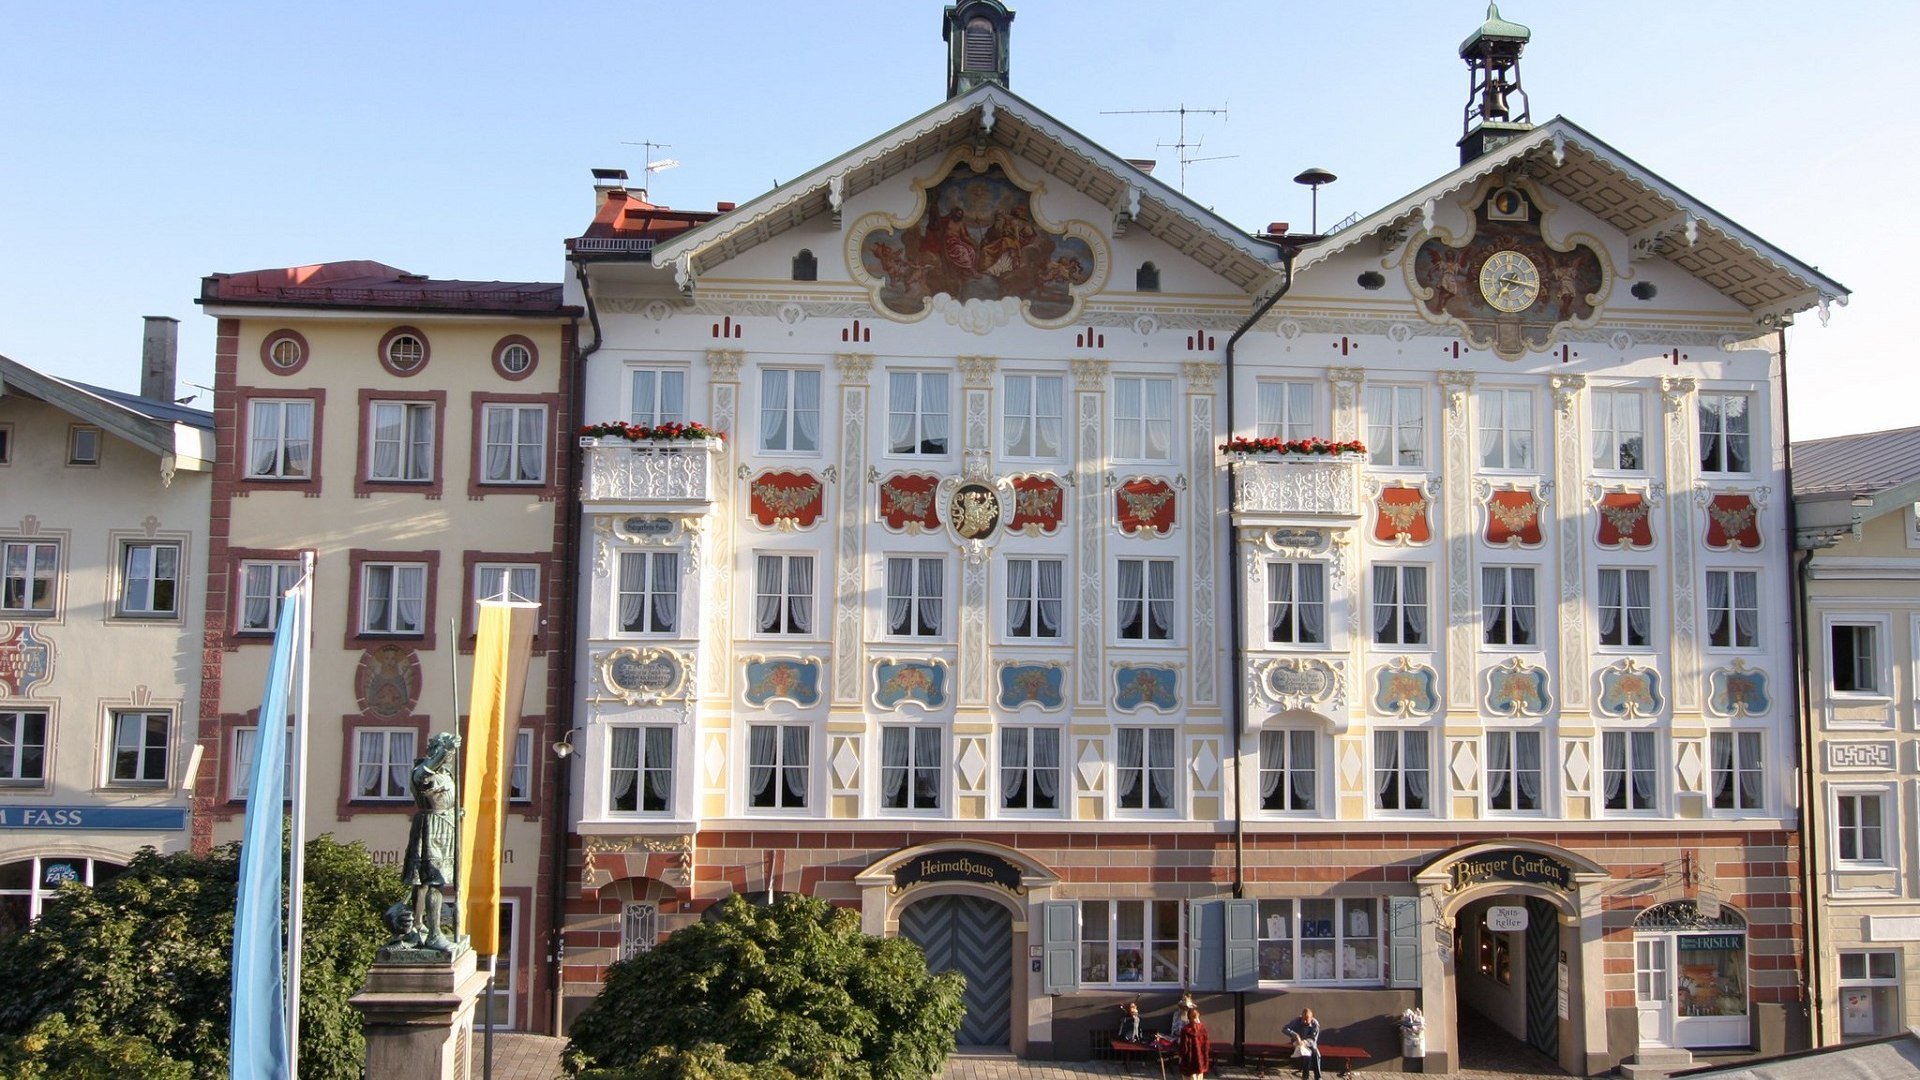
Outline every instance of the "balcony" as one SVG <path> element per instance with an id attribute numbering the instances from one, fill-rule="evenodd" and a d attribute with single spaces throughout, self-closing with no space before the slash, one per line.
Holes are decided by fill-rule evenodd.
<path id="1" fill-rule="evenodd" d="M 1297 521 L 1353 521 L 1361 516 L 1360 478 L 1366 459 L 1362 454 L 1308 455 L 1239 455 L 1230 464 L 1232 479 L 1232 512 L 1237 524 L 1279 524 Z"/>
<path id="2" fill-rule="evenodd" d="M 715 459 L 723 447 L 720 441 L 649 440 L 631 441 L 616 437 L 584 437 L 579 440 L 583 451 L 582 501 L 600 510 L 615 511 L 628 508 L 658 512 L 705 513 L 712 508 Z"/>

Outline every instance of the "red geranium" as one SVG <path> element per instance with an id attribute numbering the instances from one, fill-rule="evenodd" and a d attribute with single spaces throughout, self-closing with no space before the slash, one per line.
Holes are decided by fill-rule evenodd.
<path id="1" fill-rule="evenodd" d="M 630 441 L 653 440 L 680 441 L 700 441 L 725 438 L 724 433 L 713 430 L 698 422 L 665 422 L 650 426 L 616 421 L 584 425 L 578 430 L 582 437 L 616 437 Z"/>
<path id="2" fill-rule="evenodd" d="M 1306 439 L 1287 440 L 1275 437 L 1235 437 L 1220 445 L 1220 452 L 1234 454 L 1283 454 L 1306 455 L 1366 454 L 1365 444 L 1357 440 L 1333 441 L 1317 437 Z"/>

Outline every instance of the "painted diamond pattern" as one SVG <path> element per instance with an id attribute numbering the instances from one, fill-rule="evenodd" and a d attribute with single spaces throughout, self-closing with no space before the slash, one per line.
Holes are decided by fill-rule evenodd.
<path id="1" fill-rule="evenodd" d="M 1475 792 L 1478 786 L 1479 768 L 1473 742 L 1462 740 L 1454 742 L 1452 761 L 1450 767 L 1455 795 Z"/>
<path id="2" fill-rule="evenodd" d="M 1076 765 L 1077 772 L 1081 782 L 1080 787 L 1083 792 L 1095 792 L 1101 789 L 1101 782 L 1104 772 L 1104 761 L 1097 741 L 1087 740 L 1082 742 Z"/>
<path id="3" fill-rule="evenodd" d="M 982 739 L 975 737 L 965 739 L 956 759 L 956 763 L 964 791 L 980 791 L 986 765 L 986 757 Z"/>
<path id="4" fill-rule="evenodd" d="M 702 760 L 706 782 L 709 787 L 720 787 L 725 779 L 726 756 L 725 751 L 725 736 L 717 734 L 711 734 L 706 737 Z"/>
<path id="5" fill-rule="evenodd" d="M 1204 791 L 1213 791 L 1219 772 L 1219 758 L 1211 740 L 1199 741 L 1192 763 L 1193 774 L 1198 789 Z"/>
<path id="6" fill-rule="evenodd" d="M 1687 741 L 1680 744 L 1677 765 L 1683 791 L 1696 792 L 1701 791 L 1702 765 L 1699 741 Z"/>
<path id="7" fill-rule="evenodd" d="M 837 740 L 838 745 L 832 756 L 831 762 L 837 784 L 843 789 L 852 789 L 855 785 L 859 763 L 859 757 L 851 738 L 842 738 Z"/>
<path id="8" fill-rule="evenodd" d="M 1363 764 L 1356 740 L 1347 740 L 1341 756 L 1340 770 L 1344 789 L 1351 791 L 1361 789 Z"/>
<path id="9" fill-rule="evenodd" d="M 1566 763 L 1566 773 L 1569 790 L 1578 793 L 1586 793 L 1588 781 L 1591 775 L 1591 761 L 1587 743 L 1583 740 L 1569 741 Z"/>

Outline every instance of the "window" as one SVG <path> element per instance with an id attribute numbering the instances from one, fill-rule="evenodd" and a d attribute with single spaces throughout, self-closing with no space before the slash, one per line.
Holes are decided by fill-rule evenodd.
<path id="1" fill-rule="evenodd" d="M 964 32 L 964 51 L 962 71 L 994 71 L 997 61 L 997 42 L 993 23 L 986 18 L 978 17 L 969 20 Z"/>
<path id="2" fill-rule="evenodd" d="M 314 403 L 307 400 L 254 400 L 249 402 L 248 453 L 246 476 L 251 479 L 311 479 L 314 426 Z"/>
<path id="3" fill-rule="evenodd" d="M 1064 383 L 1060 376 L 1009 375 L 1004 378 L 1003 427 L 1006 455 L 1014 458 L 1055 459 L 1061 457 L 1064 440 Z"/>
<path id="4" fill-rule="evenodd" d="M 524 729 L 516 732 L 509 774 L 509 802 L 530 802 L 532 797 L 532 767 L 535 753 L 536 733 L 532 730 Z"/>
<path id="5" fill-rule="evenodd" d="M 488 404 L 482 407 L 483 440 L 481 449 L 483 482 L 491 484 L 541 484 L 545 483 L 546 443 L 545 429 L 546 408 L 539 405 Z"/>
<path id="6" fill-rule="evenodd" d="M 1325 566 L 1319 563 L 1271 562 L 1267 566 L 1268 598 L 1267 621 L 1267 640 L 1272 643 L 1295 644 L 1325 644 Z"/>
<path id="7" fill-rule="evenodd" d="M 249 797 L 253 775 L 253 766 L 258 740 L 258 729 L 254 727 L 233 728 L 233 750 L 228 789 L 232 801 L 244 801 Z M 293 730 L 289 727 L 286 731 L 286 750 L 284 758 L 281 790 L 284 798 L 291 799 L 295 749 L 293 742 Z"/>
<path id="8" fill-rule="evenodd" d="M 100 429 L 88 426 L 75 425 L 69 428 L 69 438 L 67 464 L 73 466 L 97 466 L 100 462 Z"/>
<path id="9" fill-rule="evenodd" d="M 369 562 L 362 565 L 360 633 L 374 635 L 419 635 L 425 633 L 425 595 L 426 567 L 422 564 Z"/>
<path id="10" fill-rule="evenodd" d="M 619 960 L 627 960 L 643 953 L 652 951 L 657 941 L 657 907 L 653 902 L 626 902 L 622 909 Z"/>
<path id="11" fill-rule="evenodd" d="M 678 554 L 674 552 L 624 551 L 619 556 L 618 625 L 621 632 L 640 634 L 673 634 L 677 631 L 680 583 Z"/>
<path id="12" fill-rule="evenodd" d="M 883 808 L 901 810 L 937 810 L 940 806 L 941 784 L 941 733 L 937 728 L 925 727 L 887 726 L 882 728 L 881 803 Z"/>
<path id="13" fill-rule="evenodd" d="M 1658 809 L 1658 751 L 1656 735 L 1653 731 L 1608 731 L 1602 733 L 1602 792 L 1604 810 L 1623 812 L 1654 811 Z"/>
<path id="14" fill-rule="evenodd" d="M 1706 575 L 1706 618 L 1710 647 L 1754 648 L 1758 646 L 1758 605 L 1757 592 L 1758 572 L 1749 570 L 1707 570 Z"/>
<path id="15" fill-rule="evenodd" d="M 1482 567 L 1482 595 L 1483 639 L 1486 645 L 1515 647 L 1536 645 L 1535 570 L 1530 567 Z"/>
<path id="16" fill-rule="evenodd" d="M 1839 992 L 1842 1039 L 1868 1039 L 1898 1034 L 1905 1024 L 1901 1006 L 1898 952 L 1888 951 L 1840 952 L 1839 957 Z"/>
<path id="17" fill-rule="evenodd" d="M 1487 808 L 1492 811 L 1536 813 L 1541 811 L 1544 803 L 1542 784 L 1542 734 L 1536 731 L 1492 731 L 1485 734 Z"/>
<path id="18" fill-rule="evenodd" d="M 1126 461 L 1170 461 L 1172 457 L 1173 382 L 1169 379 L 1134 377 L 1115 377 L 1113 458 Z"/>
<path id="19" fill-rule="evenodd" d="M 1007 727 L 1000 730 L 1001 766 L 1001 805 L 1003 810 L 1056 810 L 1060 808 L 1060 731 L 1055 728 L 1031 727 Z"/>
<path id="20" fill-rule="evenodd" d="M 432 479 L 434 459 L 434 408 L 428 403 L 376 401 L 371 404 L 369 412 L 370 454 L 367 479 L 378 481 L 425 482 Z"/>
<path id="21" fill-rule="evenodd" d="M 1839 864 L 1882 864 L 1886 862 L 1885 824 L 1886 820 L 1886 794 L 1878 792 L 1844 792 L 1835 796 L 1836 853 Z"/>
<path id="22" fill-rule="evenodd" d="M 1877 624 L 1835 623 L 1830 628 L 1829 664 L 1832 692 L 1839 693 L 1876 694 L 1882 692 L 1877 654 Z"/>
<path id="23" fill-rule="evenodd" d="M 1528 389 L 1488 389 L 1480 391 L 1479 400 L 1481 451 L 1481 465 L 1483 469 L 1530 470 L 1535 469 L 1533 393 Z"/>
<path id="24" fill-rule="evenodd" d="M 4 578 L 0 580 L 0 612 L 11 614 L 51 614 L 54 608 L 59 552 L 59 543 L 47 541 L 8 541 L 0 545 L 0 558 L 4 563 Z"/>
<path id="25" fill-rule="evenodd" d="M 1081 983 L 1086 984 L 1153 984 L 1180 986 L 1182 979 L 1182 902 L 1177 900 L 1082 900 L 1081 905 Z"/>
<path id="26" fill-rule="evenodd" d="M 1598 572 L 1598 593 L 1596 610 L 1600 644 L 1604 646 L 1645 647 L 1649 644 L 1651 616 L 1651 572 L 1645 569 L 1602 568 Z"/>
<path id="27" fill-rule="evenodd" d="M 410 799 L 409 782 L 414 760 L 417 733 L 412 729 L 361 728 L 355 732 L 353 798 L 358 800 L 401 801 Z"/>
<path id="28" fill-rule="evenodd" d="M 1368 432 L 1367 442 L 1371 464 L 1386 467 L 1419 468 L 1425 465 L 1424 450 L 1425 431 L 1424 418 L 1424 392 L 1418 387 L 1368 386 L 1365 391 Z"/>
<path id="29" fill-rule="evenodd" d="M 1419 646 L 1429 645 L 1427 567 L 1418 565 L 1384 564 L 1373 567 L 1373 642 L 1384 645 Z"/>
<path id="30" fill-rule="evenodd" d="M 1764 809 L 1764 790 L 1763 733 L 1756 731 L 1723 732 L 1711 732 L 1710 740 L 1712 797 L 1715 810 L 1756 811 Z"/>
<path id="31" fill-rule="evenodd" d="M 110 776 L 113 783 L 162 784 L 167 780 L 171 715 L 163 711 L 116 711 L 111 714 L 113 749 Z"/>
<path id="32" fill-rule="evenodd" d="M 755 625 L 757 633 L 805 635 L 813 632 L 814 558 L 809 555 L 760 554 L 756 560 L 756 596 Z"/>
<path id="33" fill-rule="evenodd" d="M 425 338 L 418 331 L 403 327 L 389 332 L 383 340 L 380 355 L 384 364 L 393 373 L 404 376 L 416 373 L 427 362 L 428 352 Z"/>
<path id="34" fill-rule="evenodd" d="M 650 427 L 665 423 L 686 421 L 685 388 L 686 372 L 675 369 L 634 368 L 629 370 L 630 392 L 629 423 Z"/>
<path id="35" fill-rule="evenodd" d="M 1144 263 L 1136 270 L 1136 292 L 1160 292 L 1160 271 L 1154 263 L 1149 261 Z"/>
<path id="36" fill-rule="evenodd" d="M 1260 438 L 1277 438 L 1285 440 L 1299 440 L 1314 437 L 1313 387 L 1311 383 L 1299 381 L 1259 380 L 1256 390 L 1256 435 Z"/>
<path id="37" fill-rule="evenodd" d="M 890 453 L 908 455 L 947 455 L 949 445 L 949 403 L 948 374 L 940 372 L 891 372 L 889 376 L 889 413 L 888 448 Z"/>
<path id="38" fill-rule="evenodd" d="M 608 795 L 610 812 L 618 813 L 666 813 L 670 809 L 673 786 L 673 728 L 665 726 L 622 726 L 611 729 L 611 750 L 608 769 Z"/>
<path id="39" fill-rule="evenodd" d="M 1123 640 L 1170 640 L 1172 635 L 1174 565 L 1172 560 L 1124 558 L 1118 561 L 1117 589 L 1118 595 L 1117 621 L 1119 638 Z"/>
<path id="40" fill-rule="evenodd" d="M 1385 811 L 1425 811 L 1431 809 L 1429 798 L 1431 778 L 1429 732 L 1422 730 L 1379 730 L 1374 733 L 1374 809 Z"/>
<path id="41" fill-rule="evenodd" d="M 761 406 L 760 449 L 764 451 L 817 453 L 820 448 L 819 435 L 821 374 L 818 370 L 768 368 L 761 371 Z M 942 435 L 944 439 L 944 388 L 942 394 Z M 914 452 L 895 448 L 895 452 Z"/>
<path id="42" fill-rule="evenodd" d="M 1007 563 L 1007 633 L 1009 638 L 1059 640 L 1062 636 L 1063 560 L 1044 558 L 1008 558 Z"/>
<path id="43" fill-rule="evenodd" d="M 1262 899 L 1258 906 L 1259 939 L 1258 976 L 1262 982 L 1377 983 L 1383 976 L 1381 938 L 1384 928 L 1377 899 Z"/>
<path id="44" fill-rule="evenodd" d="M 749 726 L 748 805 L 753 808 L 804 809 L 808 804 L 810 731 L 806 725 L 774 725 L 757 724 Z"/>
<path id="45" fill-rule="evenodd" d="M 1169 810 L 1173 808 L 1176 770 L 1174 729 L 1169 727 L 1138 728 L 1122 727 L 1117 730 L 1117 760 L 1115 766 L 1115 786 L 1118 808 L 1125 810 Z"/>
<path id="46" fill-rule="evenodd" d="M 262 342 L 261 358 L 272 372 L 283 375 L 292 374 L 302 367 L 307 355 L 307 343 L 303 335 L 289 329 L 272 331 Z"/>
<path id="47" fill-rule="evenodd" d="M 68 885 L 94 886 L 108 882 L 125 870 L 123 866 L 105 861 L 84 858 L 43 856 L 0 865 L 0 940 L 5 940 L 25 931 L 30 923 L 41 915 L 44 904 Z"/>
<path id="48" fill-rule="evenodd" d="M 496 344 L 493 355 L 493 362 L 497 372 L 506 379 L 516 381 L 523 379 L 530 374 L 538 360 L 537 350 L 532 341 L 519 335 L 509 335 Z"/>
<path id="49" fill-rule="evenodd" d="M 38 783 L 44 780 L 48 730 L 48 713 L 43 710 L 16 710 L 0 710 L 0 783 Z"/>
<path id="50" fill-rule="evenodd" d="M 939 637 L 941 630 L 944 577 L 944 560 L 940 558 L 889 557 L 886 561 L 886 605 L 887 633 L 892 636 Z"/>
<path id="51" fill-rule="evenodd" d="M 1701 472 L 1705 474 L 1726 473 L 1746 473 L 1751 471 L 1750 396 L 1744 393 L 1701 392 L 1698 396 L 1698 408 Z"/>
<path id="52" fill-rule="evenodd" d="M 242 561 L 240 568 L 240 604 L 237 630 L 241 633 L 271 633 L 276 629 L 283 596 L 300 580 L 300 563 L 288 561 Z"/>
<path id="53" fill-rule="evenodd" d="M 1592 395 L 1592 463 L 1595 469 L 1640 472 L 1648 468 L 1645 452 L 1645 433 L 1642 395 L 1637 392 L 1620 390 L 1593 390 Z"/>
<path id="54" fill-rule="evenodd" d="M 477 632 L 479 621 L 479 602 L 483 600 L 504 600 L 512 602 L 538 602 L 540 567 L 535 564 L 477 563 L 474 568 L 473 603 L 470 613 L 471 625 Z"/>
<path id="55" fill-rule="evenodd" d="M 1310 730 L 1271 730 L 1260 733 L 1260 809 L 1270 811 L 1311 811 L 1315 809 L 1317 763 L 1314 732 Z"/>
<path id="56" fill-rule="evenodd" d="M 803 249 L 792 258 L 791 273 L 791 279 L 795 281 L 816 281 L 818 276 L 818 268 L 817 259 L 809 249 Z"/>
<path id="57" fill-rule="evenodd" d="M 11 424 L 0 424 L 0 465 L 6 465 L 11 464 L 11 451 L 13 443 L 13 429 Z"/>
<path id="58" fill-rule="evenodd" d="M 118 613 L 124 616 L 177 616 L 181 548 L 177 543 L 131 543 L 123 547 L 121 593 Z"/>

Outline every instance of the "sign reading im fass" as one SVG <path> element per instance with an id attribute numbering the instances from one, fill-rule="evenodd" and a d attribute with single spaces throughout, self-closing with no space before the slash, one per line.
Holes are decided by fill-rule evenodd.
<path id="1" fill-rule="evenodd" d="M 1016 893 L 1022 889 L 1020 868 L 1005 859 L 995 855 L 977 852 L 940 851 L 922 854 L 908 860 L 895 869 L 893 891 L 898 891 L 915 884 L 960 881 L 996 885 Z"/>
<path id="2" fill-rule="evenodd" d="M 181 831 L 186 827 L 186 810 L 180 807 L 129 808 L 121 807 L 42 806 L 0 805 L 0 830 L 18 831 L 45 830 Z"/>

